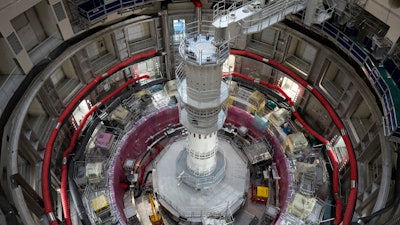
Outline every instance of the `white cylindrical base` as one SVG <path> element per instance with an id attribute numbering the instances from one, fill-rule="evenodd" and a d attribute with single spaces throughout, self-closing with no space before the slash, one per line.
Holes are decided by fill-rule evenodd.
<path id="1" fill-rule="evenodd" d="M 218 147 L 217 131 L 209 134 L 204 134 L 188 133 L 188 140 L 187 149 L 188 153 L 187 160 L 187 166 L 195 175 L 202 176 L 206 176 L 212 173 L 216 166 L 216 154 Z"/>

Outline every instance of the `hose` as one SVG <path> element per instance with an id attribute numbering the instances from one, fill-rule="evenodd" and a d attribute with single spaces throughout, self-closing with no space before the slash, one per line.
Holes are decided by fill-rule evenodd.
<path id="1" fill-rule="evenodd" d="M 143 183 L 144 185 L 147 181 L 149 175 L 152 174 L 152 170 L 151 170 L 147 172 L 144 179 Z"/>

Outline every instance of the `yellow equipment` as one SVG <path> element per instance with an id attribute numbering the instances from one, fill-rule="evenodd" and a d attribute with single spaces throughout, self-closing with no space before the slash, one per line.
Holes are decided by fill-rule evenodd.
<path id="1" fill-rule="evenodd" d="M 256 197 L 266 199 L 268 199 L 269 191 L 268 187 L 262 186 L 257 186 L 256 193 Z"/>
<path id="2" fill-rule="evenodd" d="M 162 225 L 164 224 L 163 221 L 162 217 L 160 213 L 156 211 L 153 199 L 151 194 L 149 193 L 148 195 L 152 209 L 152 213 L 153 213 L 150 217 L 149 215 L 150 222 L 151 220 L 152 225 Z"/>
<path id="3" fill-rule="evenodd" d="M 91 203 L 96 214 L 108 208 L 109 206 L 109 205 L 106 198 L 104 194 L 101 195 L 95 198 L 91 201 Z"/>

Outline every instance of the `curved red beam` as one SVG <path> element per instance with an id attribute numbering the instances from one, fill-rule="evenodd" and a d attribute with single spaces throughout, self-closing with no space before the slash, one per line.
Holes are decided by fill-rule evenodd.
<path id="1" fill-rule="evenodd" d="M 88 119 L 100 106 L 104 104 L 108 101 L 115 96 L 129 85 L 137 81 L 145 78 L 149 78 L 149 75 L 143 75 L 145 76 L 136 77 L 129 80 L 115 90 L 110 94 L 108 95 L 98 103 L 92 107 L 85 115 L 81 121 L 78 127 L 75 131 L 70 142 L 70 144 L 63 154 L 63 158 L 61 178 L 61 189 L 60 191 L 63 210 L 65 221 L 67 225 L 72 225 L 72 221 L 71 221 L 69 204 L 68 195 L 68 157 L 70 153 L 72 153 L 73 149 L 76 144 L 78 137 L 83 129 Z"/>
<path id="2" fill-rule="evenodd" d="M 341 220 L 342 202 L 339 196 L 339 187 L 338 182 L 339 184 L 338 172 L 339 174 L 338 167 L 338 162 L 335 155 L 333 153 L 332 148 L 328 140 L 323 137 L 306 123 L 295 109 L 294 104 L 292 100 L 279 86 L 273 85 L 264 81 L 259 81 L 260 84 L 269 88 L 276 90 L 282 94 L 288 101 L 291 107 L 293 114 L 296 118 L 309 133 L 315 137 L 322 143 L 327 147 L 328 154 L 332 162 L 333 168 L 333 192 L 335 197 L 336 203 L 336 215 L 334 223 L 339 224 Z M 256 82 L 255 79 L 236 72 L 232 72 L 231 75 L 253 82 Z"/>
<path id="3" fill-rule="evenodd" d="M 152 50 L 150 51 L 133 56 L 126 60 L 116 65 L 107 71 L 103 74 L 97 76 L 75 96 L 71 102 L 67 106 L 61 114 L 57 120 L 57 124 L 55 128 L 53 128 L 45 149 L 42 167 L 42 180 L 41 184 L 42 188 L 42 196 L 44 204 L 44 210 L 50 224 L 51 225 L 59 225 L 53 211 L 51 200 L 51 195 L 49 187 L 50 182 L 49 178 L 49 174 L 51 158 L 52 151 L 55 140 L 56 139 L 60 128 L 62 124 L 78 103 L 90 90 L 91 90 L 98 85 L 96 84 L 114 73 L 119 70 L 138 60 L 157 55 L 157 50 Z"/>
<path id="4" fill-rule="evenodd" d="M 339 224 L 342 218 L 342 209 L 343 203 L 339 196 L 339 175 L 338 177 L 339 171 L 338 162 L 335 155 L 333 154 L 333 150 L 328 140 L 321 135 L 308 125 L 294 108 L 294 104 L 291 98 L 278 86 L 268 83 L 264 81 L 259 81 L 260 84 L 269 88 L 276 90 L 280 93 L 287 99 L 292 110 L 292 113 L 305 129 L 327 147 L 328 154 L 333 166 L 333 175 L 332 179 L 333 187 L 333 192 L 335 197 L 336 203 L 336 215 L 335 219 L 334 224 Z M 255 79 L 236 72 L 232 72 L 231 75 L 245 79 L 252 82 L 255 82 Z"/>
<path id="5" fill-rule="evenodd" d="M 200 0 L 192 0 L 193 3 L 196 8 L 201 8 L 202 6 L 202 4 Z"/>
<path id="6" fill-rule="evenodd" d="M 343 224 L 346 225 L 350 224 L 356 202 L 357 194 L 357 182 L 358 178 L 357 169 L 357 163 L 353 147 L 350 139 L 345 129 L 344 125 L 332 107 L 321 93 L 300 76 L 289 68 L 274 60 L 265 58 L 259 55 L 243 50 L 232 49 L 230 54 L 245 56 L 270 65 L 278 69 L 292 77 L 297 82 L 304 87 L 310 90 L 325 108 L 339 130 L 344 141 L 348 152 L 349 158 L 350 169 L 351 189 L 343 219 Z M 337 159 L 332 150 L 328 150 L 328 155 L 332 162 L 334 172 L 333 173 L 333 190 L 336 203 L 336 215 L 334 223 L 339 224 L 342 219 L 342 203 L 340 199 L 338 173 L 334 170 L 338 171 Z M 299 113 L 295 111 L 292 113 L 295 115 Z M 263 81 L 259 82 L 263 84 Z"/>
<path id="7" fill-rule="evenodd" d="M 51 150 L 61 124 L 70 113 L 79 100 L 101 80 L 108 76 L 109 72 L 113 73 L 118 70 L 118 66 L 121 68 L 127 65 L 132 58 L 138 57 L 136 55 L 128 60 L 114 67 L 102 75 L 97 76 L 91 83 L 82 90 L 67 107 L 66 109 L 59 118 L 57 125 L 53 130 L 50 136 L 46 149 L 43 163 L 42 174 L 42 192 L 45 205 L 45 211 L 49 219 L 51 225 L 58 224 L 53 213 L 50 198 L 50 192 L 48 189 L 47 194 L 44 187 L 47 182 L 46 188 L 48 185 L 49 168 L 51 156 Z M 342 224 L 349 224 L 353 213 L 357 191 L 356 185 L 357 179 L 357 175 L 356 162 L 350 139 L 345 131 L 344 126 L 334 111 L 332 112 L 328 110 L 329 114 L 333 113 L 335 115 L 331 117 L 340 130 L 348 150 L 350 145 L 352 151 L 348 151 L 350 162 L 350 169 L 352 182 L 352 186 L 345 214 L 345 219 Z M 319 92 L 308 84 L 305 80 L 289 69 L 280 64 L 274 64 L 274 60 L 269 60 L 250 52 L 239 50 L 232 50 L 232 54 L 242 55 L 267 63 L 280 69 L 288 74 L 303 86 L 308 88 L 322 103 L 323 101 L 327 102 Z M 149 57 L 156 54 L 151 52 L 144 53 L 145 57 Z M 328 151 L 328 154 L 334 156 L 333 152 Z M 132 62 L 139 59 L 139 56 L 137 59 L 133 59 Z M 318 96 L 318 95 L 322 96 L 321 100 Z M 333 110 L 329 104 L 327 105 Z M 48 150 L 48 146 L 52 147 Z M 335 173 L 333 178 L 335 179 Z M 338 203 L 336 207 L 339 207 Z M 77 101 L 73 101 L 77 99 Z M 336 176 L 338 176 L 337 172 Z"/>

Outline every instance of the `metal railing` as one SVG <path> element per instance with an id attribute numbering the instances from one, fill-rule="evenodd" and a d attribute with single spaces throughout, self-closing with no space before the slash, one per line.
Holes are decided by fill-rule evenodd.
<path id="1" fill-rule="evenodd" d="M 78 9 L 79 15 L 91 23 L 95 23 L 105 19 L 107 16 L 105 8 L 105 5 L 101 5 L 101 6 L 93 8 L 94 9 L 86 10 L 84 9 L 79 6 L 78 5 Z"/>
<path id="2" fill-rule="evenodd" d="M 305 73 L 306 73 L 310 70 L 311 64 L 303 59 L 295 55 L 290 55 L 292 56 L 287 57 L 285 61 L 285 62 L 294 68 L 295 68 Z"/>
<path id="3" fill-rule="evenodd" d="M 271 57 L 274 52 L 275 48 L 274 44 L 272 42 L 272 44 L 265 42 L 263 42 L 259 40 L 254 39 L 250 39 L 250 40 L 248 43 L 248 48 L 252 48 L 250 49 L 254 52 L 255 51 L 259 54 L 263 55 L 267 55 L 267 56 Z"/>
<path id="4" fill-rule="evenodd" d="M 224 41 L 216 46 L 212 44 L 213 37 L 210 37 L 210 41 L 204 42 L 210 44 L 204 48 L 199 49 L 195 48 L 191 48 L 191 44 L 194 44 L 195 40 L 192 35 L 187 35 L 187 37 L 180 43 L 179 50 L 180 55 L 185 61 L 189 61 L 200 65 L 215 64 L 220 64 L 224 63 L 227 58 L 228 58 L 230 53 L 229 48 L 230 50 L 229 41 L 229 37 Z M 200 35 L 197 36 L 201 39 L 206 36 Z"/>
<path id="5" fill-rule="evenodd" d="M 221 214 L 226 213 L 227 207 L 229 210 L 230 206 L 235 205 L 236 201 L 235 203 L 229 203 L 231 202 L 221 204 L 210 208 L 198 207 L 186 207 L 183 209 L 178 205 L 177 205 L 172 201 L 167 198 L 162 194 L 158 192 L 158 197 L 161 202 L 164 202 L 175 210 L 181 217 L 190 219 L 191 218 L 201 218 L 201 217 L 209 215 L 209 212 L 213 212 L 215 214 Z M 240 202 L 241 199 L 236 200 Z"/>
<path id="6" fill-rule="evenodd" d="M 297 0 L 293 1 L 289 0 L 283 0 L 276 3 L 267 6 L 260 11 L 260 13 L 255 14 L 238 22 L 241 27 L 246 30 L 251 28 L 256 31 L 259 31 L 278 22 L 283 20 L 288 14 L 300 11 L 300 10 L 304 9 L 305 5 L 304 0 Z"/>
<path id="7" fill-rule="evenodd" d="M 221 219 L 224 221 L 225 225 L 233 224 L 234 220 L 232 213 L 229 207 L 229 202 L 227 202 L 225 207 L 224 208 L 224 204 L 219 205 L 219 206 L 208 209 L 203 213 L 206 215 L 203 215 L 203 224 L 206 224 L 205 221 L 206 223 L 205 219 L 209 219 L 207 218 L 214 219 Z"/>
<path id="8" fill-rule="evenodd" d="M 227 9 L 226 6 L 226 2 L 227 1 L 223 0 L 218 2 L 213 6 L 213 21 L 215 21 L 218 17 L 222 18 L 220 17 L 230 14 L 230 12 L 231 12 L 238 9 L 240 7 L 242 7 L 246 5 L 246 4 L 249 5 L 251 4 L 251 1 L 246 0 L 242 0 L 234 1 Z"/>
<path id="9" fill-rule="evenodd" d="M 128 42 L 129 50 L 130 54 L 132 55 L 141 51 L 148 50 L 154 48 L 157 44 L 157 42 L 155 38 L 152 37 L 141 40 L 132 42 Z"/>
<path id="10" fill-rule="evenodd" d="M 325 23 L 315 25 L 311 27 L 312 30 L 331 40 L 335 42 L 340 49 L 345 52 L 357 62 L 361 67 L 365 68 L 366 74 L 368 79 L 372 85 L 380 99 L 384 113 L 383 119 L 384 133 L 386 136 L 390 136 L 398 127 L 398 120 L 395 105 L 394 105 L 390 89 L 389 88 L 373 61 L 370 57 L 358 43 L 354 41 L 332 24 L 328 22 L 323 22 Z M 302 24 L 302 20 L 303 14 L 298 14 L 290 18 L 295 22 Z"/>
<path id="11" fill-rule="evenodd" d="M 199 35 L 199 33 L 198 31 L 200 30 L 202 34 L 207 34 L 213 36 L 215 33 L 215 28 L 212 24 L 212 21 L 202 20 L 201 20 L 200 24 L 199 21 L 195 21 L 185 24 L 185 28 L 186 28 L 184 36 L 184 38 L 192 38 L 197 35 Z"/>
<path id="12" fill-rule="evenodd" d="M 135 0 L 117 0 L 106 4 L 104 3 L 97 6 L 93 5 L 89 5 L 91 1 L 87 1 L 77 6 L 79 15 L 85 19 L 89 23 L 93 24 L 103 20 L 107 18 L 107 15 L 117 11 L 122 12 L 125 10 L 129 10 L 130 8 L 134 8 L 143 7 L 144 5 L 159 1 L 161 0 L 143 0 L 139 1 Z"/>

